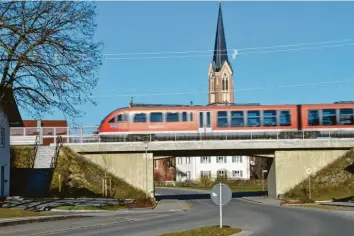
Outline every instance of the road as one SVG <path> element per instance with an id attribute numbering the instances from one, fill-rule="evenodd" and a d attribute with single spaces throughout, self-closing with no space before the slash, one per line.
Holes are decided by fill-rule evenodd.
<path id="1" fill-rule="evenodd" d="M 164 233 L 184 229 L 188 229 L 205 225 L 218 225 L 219 221 L 219 211 L 218 206 L 214 205 L 210 199 L 196 199 L 184 201 L 188 204 L 192 206 L 192 210 L 180 212 L 171 212 L 125 213 L 121 213 L 106 215 L 103 214 L 99 217 L 88 218 L 53 222 L 37 223 L 1 228 L 0 235 L 12 236 L 25 235 L 67 235 L 76 236 L 107 235 L 155 236 Z M 251 235 L 264 236 L 268 235 L 275 236 L 296 236 L 300 235 L 307 236 L 334 236 L 338 235 L 345 236 L 353 235 L 354 229 L 354 212 L 346 212 L 346 215 L 327 211 L 310 209 L 297 209 L 285 207 L 278 207 L 252 203 L 237 199 L 233 199 L 228 205 L 223 208 L 224 218 L 224 224 L 241 228 L 254 234 Z M 157 189 L 156 193 L 165 194 L 170 194 L 193 193 L 193 190 L 174 189 L 170 191 L 167 189 Z"/>

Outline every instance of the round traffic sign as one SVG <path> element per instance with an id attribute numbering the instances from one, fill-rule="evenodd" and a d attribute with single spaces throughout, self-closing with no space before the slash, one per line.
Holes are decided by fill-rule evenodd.
<path id="1" fill-rule="evenodd" d="M 230 202 L 230 201 L 232 198 L 232 192 L 228 185 L 221 183 L 214 185 L 211 191 L 211 198 L 213 202 L 217 205 L 225 205 Z M 220 184 L 221 186 L 221 200 L 220 197 Z"/>

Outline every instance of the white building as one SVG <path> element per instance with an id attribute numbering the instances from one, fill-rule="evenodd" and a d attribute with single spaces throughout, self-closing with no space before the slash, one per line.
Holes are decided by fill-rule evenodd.
<path id="1" fill-rule="evenodd" d="M 250 179 L 250 158 L 247 156 L 202 156 L 200 157 L 176 157 L 176 181 L 194 180 L 198 180 L 201 176 L 207 176 L 213 178 L 225 176 L 229 179 Z"/>
<path id="2" fill-rule="evenodd" d="M 0 108 L 0 197 L 8 196 L 9 194 L 10 181 L 9 183 L 10 176 L 10 132 L 9 123 L 7 117 L 4 112 Z"/>

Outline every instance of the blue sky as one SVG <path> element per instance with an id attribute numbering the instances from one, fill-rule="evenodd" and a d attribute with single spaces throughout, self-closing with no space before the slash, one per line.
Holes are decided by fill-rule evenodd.
<path id="1" fill-rule="evenodd" d="M 234 61 L 229 55 L 234 70 L 235 102 L 240 103 L 255 102 L 266 104 L 331 103 L 342 100 L 353 100 L 354 78 L 354 45 L 308 50 L 266 53 L 259 53 L 267 49 L 251 50 L 240 50 L 244 48 L 261 47 L 351 39 L 351 41 L 328 44 L 326 45 L 340 45 L 354 43 L 354 2 L 222 2 L 225 32 L 228 49 L 240 49 L 239 54 Z M 98 125 L 103 118 L 114 109 L 128 106 L 131 96 L 135 96 L 134 100 L 138 103 L 154 103 L 187 104 L 192 101 L 196 104 L 207 104 L 208 68 L 213 55 L 206 50 L 212 50 L 214 45 L 218 8 L 218 2 L 96 2 L 99 14 L 96 20 L 98 25 L 95 38 L 104 42 L 104 53 L 140 53 L 172 51 L 207 51 L 203 53 L 182 55 L 203 55 L 196 57 L 155 59 L 104 60 L 100 71 L 98 85 L 93 92 L 94 98 L 98 106 L 87 105 L 81 106 L 87 115 L 76 122 L 83 125 Z M 299 88 L 273 88 L 277 86 L 316 83 L 318 82 L 352 80 L 352 82 L 333 84 L 322 86 L 307 86 Z M 128 57 L 177 56 L 183 54 L 166 54 L 164 55 L 136 55 L 114 56 L 116 58 Z M 63 119 L 63 115 L 58 111 L 52 116 L 47 116 L 42 119 Z M 32 119 L 24 111 L 23 119 Z M 267 89 L 251 90 L 262 87 L 272 87 Z M 159 96 L 150 94 L 166 94 Z"/>

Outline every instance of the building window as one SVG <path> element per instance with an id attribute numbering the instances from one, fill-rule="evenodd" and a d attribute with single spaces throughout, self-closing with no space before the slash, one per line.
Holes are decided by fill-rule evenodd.
<path id="1" fill-rule="evenodd" d="M 228 127 L 227 112 L 225 111 L 218 111 L 217 114 L 217 126 L 220 127 Z"/>
<path id="2" fill-rule="evenodd" d="M 0 136 L 1 134 L 1 148 L 4 148 L 5 146 L 5 128 L 1 128 L 0 132 L 1 132 Z"/>
<path id="3" fill-rule="evenodd" d="M 186 164 L 190 164 L 190 157 L 186 157 Z"/>
<path id="4" fill-rule="evenodd" d="M 154 160 L 154 169 L 157 169 L 158 167 L 157 160 Z"/>
<path id="5" fill-rule="evenodd" d="M 201 171 L 201 177 L 211 177 L 211 171 Z"/>
<path id="6" fill-rule="evenodd" d="M 224 91 L 228 91 L 228 75 L 225 73 L 224 72 L 222 79 L 222 90 Z"/>
<path id="7" fill-rule="evenodd" d="M 161 112 L 154 112 L 150 113 L 150 122 L 163 122 L 163 116 Z"/>
<path id="8" fill-rule="evenodd" d="M 265 126 L 276 126 L 277 124 L 276 115 L 276 111 L 274 110 L 267 110 L 269 111 L 264 111 L 263 113 L 264 117 L 263 124 Z"/>
<path id="9" fill-rule="evenodd" d="M 235 163 L 242 163 L 242 156 L 233 156 L 232 158 L 232 162 Z"/>
<path id="10" fill-rule="evenodd" d="M 190 171 L 186 171 L 186 177 L 189 181 L 190 177 Z"/>
<path id="11" fill-rule="evenodd" d="M 233 170 L 233 177 L 243 177 L 243 171 L 241 170 Z"/>
<path id="12" fill-rule="evenodd" d="M 215 88 L 214 84 L 215 82 L 214 77 L 212 74 L 210 81 L 210 90 L 212 93 L 215 92 Z"/>
<path id="13" fill-rule="evenodd" d="M 218 170 L 217 172 L 217 176 L 221 178 L 225 178 L 226 176 L 226 170 Z"/>
<path id="14" fill-rule="evenodd" d="M 178 164 L 182 164 L 182 157 L 179 157 L 178 160 Z"/>
<path id="15" fill-rule="evenodd" d="M 210 156 L 202 156 L 201 159 L 201 163 L 211 163 L 211 159 Z"/>
<path id="16" fill-rule="evenodd" d="M 219 156 L 215 157 L 217 158 L 217 163 L 226 163 L 226 157 L 224 156 Z"/>

